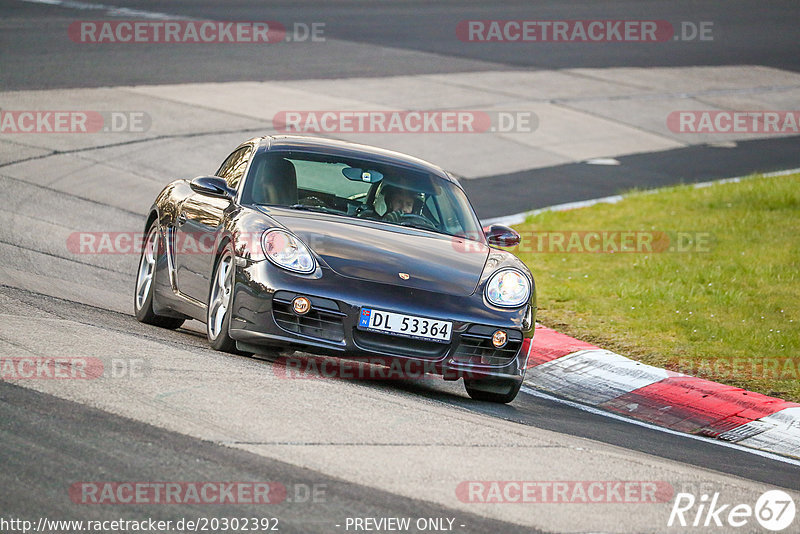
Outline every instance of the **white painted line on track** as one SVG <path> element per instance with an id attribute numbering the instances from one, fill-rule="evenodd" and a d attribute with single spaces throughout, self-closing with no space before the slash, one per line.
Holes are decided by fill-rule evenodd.
<path id="1" fill-rule="evenodd" d="M 526 212 L 492 218 L 480 221 L 482 225 L 498 224 L 510 226 L 523 223 L 527 217 L 537 215 L 544 212 L 555 211 L 563 211 L 583 208 L 602 203 L 608 203 L 612 204 L 623 200 L 623 196 L 618 195 L 604 197 L 555 205 Z"/>
<path id="2" fill-rule="evenodd" d="M 621 195 L 613 195 L 611 196 L 566 203 L 514 214 L 481 220 L 482 225 L 498 224 L 510 226 L 523 223 L 527 217 L 550 211 L 563 211 L 588 207 L 602 203 L 608 203 L 612 204 L 620 202 L 624 197 Z M 721 179 L 692 184 L 694 188 L 702 188 L 720 184 L 741 182 L 741 181 L 758 177 L 768 178 L 800 173 L 800 168 L 793 169 Z M 641 193 L 650 194 L 658 192 L 661 188 L 650 190 Z"/>
<path id="3" fill-rule="evenodd" d="M 621 165 L 617 159 L 613 158 L 593 158 L 585 161 L 584 163 L 591 165 L 616 166 Z"/>
<path id="4" fill-rule="evenodd" d="M 80 10 L 105 11 L 107 15 L 112 16 L 139 17 L 144 19 L 169 20 L 180 18 L 173 15 L 157 12 L 127 8 L 102 4 L 96 4 L 74 0 L 20 0 L 24 2 L 47 5 Z"/>
<path id="5" fill-rule="evenodd" d="M 589 413 L 625 422 L 653 430 L 687 438 L 737 450 L 772 460 L 800 467 L 800 460 L 795 459 L 764 451 L 708 437 L 685 433 L 623 416 L 591 406 L 556 397 L 536 390 L 525 384 L 520 389 L 525 393 L 539 398 L 558 403 Z"/>

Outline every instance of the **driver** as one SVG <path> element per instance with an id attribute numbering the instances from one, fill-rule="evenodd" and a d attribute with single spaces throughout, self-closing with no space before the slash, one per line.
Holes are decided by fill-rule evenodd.
<path id="1" fill-rule="evenodd" d="M 406 189 L 391 185 L 386 185 L 383 190 L 384 197 L 387 207 L 387 211 L 382 219 L 388 222 L 397 222 L 401 219 L 403 215 L 412 213 L 414 208 L 415 198 L 414 194 L 410 191 Z"/>

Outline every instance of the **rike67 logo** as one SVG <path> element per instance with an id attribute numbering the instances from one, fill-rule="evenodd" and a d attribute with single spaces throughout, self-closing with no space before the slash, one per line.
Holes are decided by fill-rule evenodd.
<path id="1" fill-rule="evenodd" d="M 685 527 L 720 527 L 727 533 L 733 528 L 749 527 L 748 532 L 754 528 L 753 518 L 762 528 L 775 532 L 782 531 L 793 525 L 796 513 L 796 505 L 791 496 L 782 490 L 770 490 L 762 494 L 756 501 L 754 506 L 745 503 L 735 504 L 721 502 L 719 491 L 712 495 L 704 494 L 698 499 L 692 493 L 677 493 L 667 524 L 668 527 L 676 526 Z"/>

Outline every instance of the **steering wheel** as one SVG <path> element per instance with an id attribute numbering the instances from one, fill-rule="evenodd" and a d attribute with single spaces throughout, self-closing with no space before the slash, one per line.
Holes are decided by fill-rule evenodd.
<path id="1" fill-rule="evenodd" d="M 412 226 L 411 222 L 412 223 L 418 223 L 424 226 L 433 230 L 438 230 L 435 224 L 427 218 L 421 215 L 417 214 L 405 214 L 405 213 L 401 215 L 400 221 L 400 225 Z"/>

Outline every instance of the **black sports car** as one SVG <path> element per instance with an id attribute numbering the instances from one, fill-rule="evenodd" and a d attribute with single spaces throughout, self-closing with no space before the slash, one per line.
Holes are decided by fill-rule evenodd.
<path id="1" fill-rule="evenodd" d="M 176 329 L 188 318 L 206 322 L 209 344 L 217 350 L 262 353 L 298 349 L 350 358 L 382 358 L 392 362 L 418 362 L 452 380 L 463 378 L 471 398 L 508 403 L 518 394 L 525 372 L 536 311 L 535 288 L 530 271 L 514 255 L 494 247 L 518 244 L 519 234 L 501 225 L 483 229 L 457 179 L 434 165 L 399 153 L 345 142 L 300 136 L 269 136 L 248 140 L 231 153 L 214 175 L 171 182 L 158 196 L 148 214 L 134 297 L 135 317 L 144 323 Z"/>

